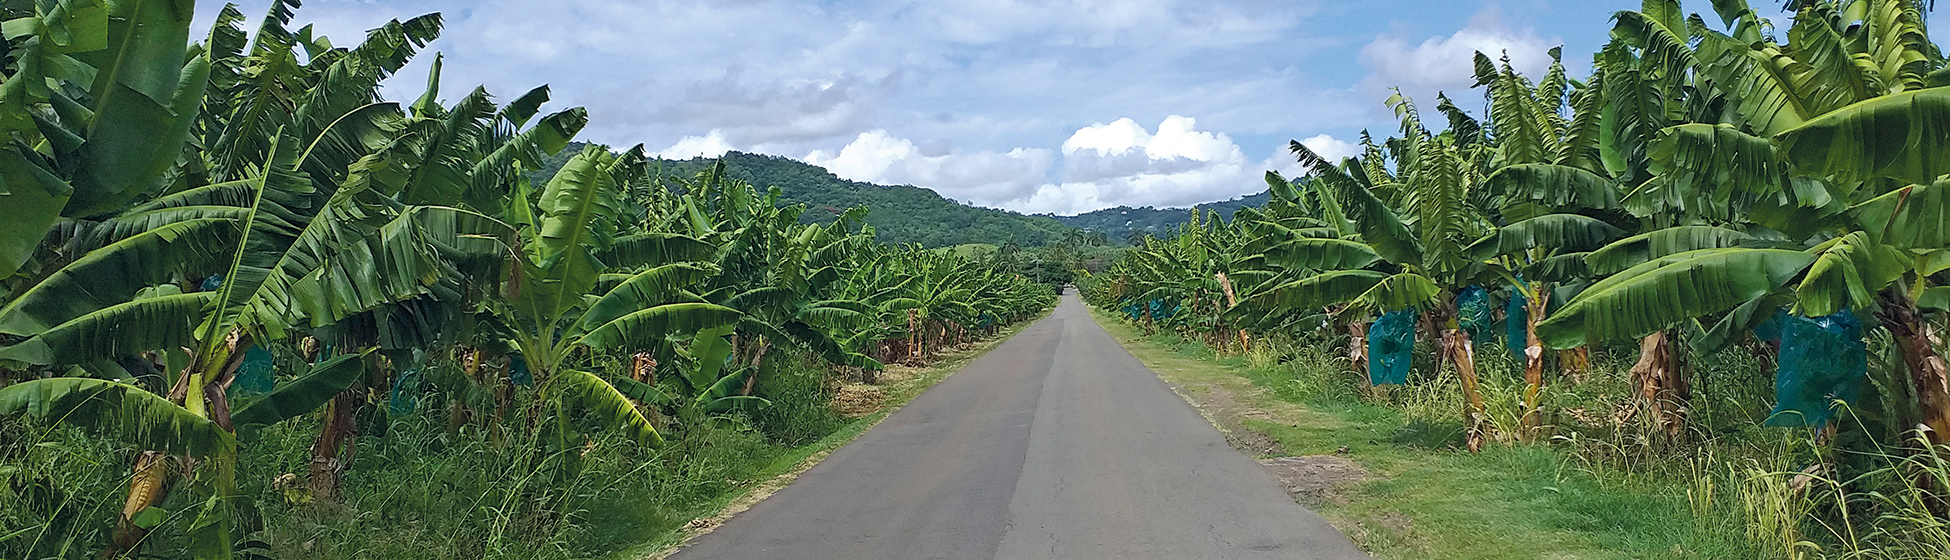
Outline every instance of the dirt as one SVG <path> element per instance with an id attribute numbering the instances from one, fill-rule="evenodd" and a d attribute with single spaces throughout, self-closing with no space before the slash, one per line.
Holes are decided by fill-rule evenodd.
<path id="1" fill-rule="evenodd" d="M 1346 505 L 1347 499 L 1337 491 L 1342 486 L 1371 479 L 1371 474 L 1367 470 L 1348 458 L 1335 455 L 1310 455 L 1306 456 L 1276 457 L 1259 460 L 1263 467 L 1278 477 L 1287 493 L 1303 505 L 1314 506 L 1323 504 Z"/>
<path id="2" fill-rule="evenodd" d="M 848 384 L 838 388 L 833 397 L 832 408 L 843 416 L 851 418 L 865 416 L 879 411 L 885 398 L 884 392 L 877 386 L 858 384 Z"/>
<path id="3" fill-rule="evenodd" d="M 1215 383 L 1190 384 L 1194 390 L 1189 390 L 1186 384 L 1171 383 L 1172 388 L 1183 396 L 1223 432 L 1229 442 L 1236 448 L 1261 458 L 1258 462 L 1280 480 L 1285 491 L 1299 503 L 1312 507 L 1325 504 L 1344 505 L 1348 501 L 1338 490 L 1344 486 L 1374 478 L 1367 470 L 1349 458 L 1337 455 L 1286 456 L 1287 449 L 1272 436 L 1246 426 L 1244 420 L 1251 419 L 1267 422 L 1282 422 L 1286 415 L 1276 411 L 1261 410 L 1241 403 L 1227 386 Z"/>
<path id="4" fill-rule="evenodd" d="M 1199 386 L 1205 391 L 1192 402 L 1196 408 L 1221 429 L 1229 443 L 1236 448 L 1259 457 L 1285 455 L 1287 450 L 1277 440 L 1263 432 L 1246 427 L 1242 420 L 1247 417 L 1271 421 L 1271 415 L 1245 406 L 1232 396 L 1231 391 L 1224 386 L 1213 384 L 1207 384 Z M 1183 396 L 1186 392 L 1181 385 L 1173 384 L 1172 388 Z"/>

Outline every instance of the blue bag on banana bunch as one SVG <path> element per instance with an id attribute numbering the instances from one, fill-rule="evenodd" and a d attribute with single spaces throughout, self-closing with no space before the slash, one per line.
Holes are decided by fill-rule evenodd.
<path id="1" fill-rule="evenodd" d="M 1372 324 L 1367 333 L 1368 357 L 1368 373 L 1372 385 L 1393 384 L 1405 384 L 1412 359 L 1417 314 L 1412 308 L 1386 313 Z"/>
<path id="2" fill-rule="evenodd" d="M 1832 415 L 1831 405 L 1838 400 L 1852 405 L 1861 392 L 1866 378 L 1867 357 L 1863 325 L 1853 313 L 1845 310 L 1836 314 L 1810 318 L 1781 314 L 1774 317 L 1780 324 L 1780 348 L 1776 378 L 1777 403 L 1764 425 L 1778 427 L 1822 427 Z"/>

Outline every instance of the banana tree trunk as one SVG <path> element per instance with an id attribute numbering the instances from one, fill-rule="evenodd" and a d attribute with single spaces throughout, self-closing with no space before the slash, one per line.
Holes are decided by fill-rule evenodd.
<path id="1" fill-rule="evenodd" d="M 1928 321 L 1921 317 L 1914 305 L 1900 290 L 1892 289 L 1885 292 L 1881 302 L 1882 312 L 1878 315 L 1884 326 L 1891 334 L 1910 374 L 1918 401 L 1921 424 L 1929 428 L 1927 437 L 1932 445 L 1940 445 L 1950 440 L 1950 373 L 1946 373 L 1946 361 L 1936 350 L 1943 343 Z"/>
<path id="2" fill-rule="evenodd" d="M 1540 425 L 1542 413 L 1540 399 L 1543 380 L 1543 346 L 1536 330 L 1537 324 L 1543 320 L 1551 293 L 1543 282 L 1534 282 L 1526 300 L 1526 321 L 1525 374 L 1526 386 L 1523 398 L 1523 415 L 1521 423 L 1527 437 L 1534 437 L 1536 430 Z"/>
<path id="3" fill-rule="evenodd" d="M 1224 272 L 1219 272 L 1214 275 L 1220 283 L 1228 302 L 1228 309 L 1238 306 L 1238 301 L 1235 290 Z M 1250 338 L 1246 329 L 1242 328 L 1237 330 L 1241 345 L 1241 349 L 1242 353 L 1250 352 Z"/>
<path id="4" fill-rule="evenodd" d="M 1639 396 L 1650 409 L 1658 426 L 1670 437 L 1678 437 L 1684 430 L 1688 403 L 1690 399 L 1690 389 L 1677 364 L 1677 353 L 1672 341 L 1673 335 L 1665 330 L 1648 336 L 1642 339 L 1640 359 L 1631 369 L 1631 379 L 1639 391 Z"/>
<path id="5" fill-rule="evenodd" d="M 631 375 L 633 380 L 651 385 L 655 385 L 655 370 L 658 364 L 656 360 L 648 353 L 639 352 L 633 355 L 631 369 Z"/>
<path id="6" fill-rule="evenodd" d="M 324 422 L 312 448 L 309 483 L 314 499 L 327 502 L 337 502 L 341 496 L 340 474 L 345 466 L 341 459 L 343 449 L 355 444 L 356 435 L 351 412 L 355 405 L 354 390 L 349 389 L 339 393 L 327 406 Z"/>
<path id="7" fill-rule="evenodd" d="M 1465 398 L 1464 422 L 1466 430 L 1466 445 L 1472 453 L 1479 452 L 1488 434 L 1488 421 L 1486 405 L 1481 390 L 1478 376 L 1474 366 L 1473 343 L 1467 331 L 1453 326 L 1443 332 L 1444 344 L 1455 363 L 1460 377 Z"/>
<path id="8" fill-rule="evenodd" d="M 1365 321 L 1353 321 L 1348 326 L 1350 339 L 1347 352 L 1353 369 L 1360 377 L 1361 387 L 1372 387 L 1372 381 L 1368 370 L 1369 366 L 1366 339 L 1370 324 Z"/>
<path id="9" fill-rule="evenodd" d="M 920 357 L 920 345 L 918 342 L 918 338 L 921 334 L 917 319 L 917 314 L 915 310 L 909 309 L 907 314 L 908 319 L 907 353 L 910 360 L 918 360 Z"/>
<path id="10" fill-rule="evenodd" d="M 1573 349 L 1562 351 L 1558 353 L 1564 376 L 1570 379 L 1573 384 L 1582 384 L 1586 379 L 1590 366 L 1589 347 L 1579 347 Z"/>

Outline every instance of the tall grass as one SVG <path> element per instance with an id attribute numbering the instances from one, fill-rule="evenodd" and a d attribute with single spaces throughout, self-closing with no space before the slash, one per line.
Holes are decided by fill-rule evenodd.
<path id="1" fill-rule="evenodd" d="M 782 457 L 848 425 L 829 408 L 828 370 L 809 358 L 778 351 L 755 389 L 775 406 L 757 415 L 688 424 L 662 419 L 667 445 L 654 450 L 601 434 L 560 449 L 546 441 L 548 419 L 530 419 L 531 408 L 513 405 L 496 430 L 479 421 L 449 424 L 446 394 L 465 394 L 464 387 L 434 387 L 412 414 L 388 417 L 383 393 L 360 419 L 356 451 L 342 478 L 344 499 L 334 504 L 314 499 L 304 487 L 320 422 L 310 417 L 267 428 L 243 442 L 236 471 L 239 490 L 250 500 L 239 501 L 244 557 L 363 559 L 569 559 L 599 557 L 683 526 L 757 478 Z M 126 492 L 134 449 L 120 448 L 76 430 L 0 417 L 0 558 L 94 558 L 106 543 Z M 182 519 L 172 519 L 153 532 L 141 549 L 149 557 L 184 557 Z M 167 511 L 183 511 L 191 506 L 174 497 L 160 505 Z M 512 395 L 517 404 L 533 401 L 532 391 L 524 389 Z M 450 372 L 430 371 L 429 380 L 456 379 Z M 455 364 L 435 363 L 429 368 L 455 368 Z"/>

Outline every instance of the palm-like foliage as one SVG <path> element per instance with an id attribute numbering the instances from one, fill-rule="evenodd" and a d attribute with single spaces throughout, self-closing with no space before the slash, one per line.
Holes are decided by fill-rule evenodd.
<path id="1" fill-rule="evenodd" d="M 1325 309 L 1349 319 L 1410 307 L 1434 311 L 1436 321 L 1453 321 L 1450 299 L 1464 286 L 1500 280 L 1528 303 L 1526 423 L 1535 416 L 1544 352 L 1639 336 L 1648 352 L 1633 372 L 1671 434 L 1681 433 L 1687 381 L 1670 348 L 1682 335 L 1700 352 L 1724 346 L 1783 306 L 1808 317 L 1846 311 L 1875 314 L 1903 351 L 1926 422 L 1939 435 L 1950 429 L 1949 387 L 1919 297 L 1940 298 L 1944 251 L 1944 129 L 1943 57 L 1928 39 L 1918 3 L 1895 0 L 1800 1 L 1783 43 L 1771 24 L 1741 1 L 1713 3 L 1719 24 L 1688 14 L 1673 0 L 1648 0 L 1639 10 L 1617 13 L 1612 43 L 1594 57 L 1593 75 L 1582 81 L 1568 78 L 1560 63 L 1536 83 L 1486 56 L 1478 55 L 1474 72 L 1488 102 L 1488 120 L 1477 121 L 1444 96 L 1437 99 L 1448 130 L 1431 133 L 1408 100 L 1390 100 L 1403 125 L 1401 136 L 1376 143 L 1363 134 L 1364 155 L 1338 163 L 1324 161 L 1296 143 L 1293 149 L 1312 176 L 1299 182 L 1269 174 L 1274 196 L 1266 211 L 1241 213 L 1248 241 L 1225 245 L 1263 277 L 1244 303 L 1219 317 L 1267 330 L 1314 324 Z M 1206 263 L 1202 254 L 1183 249 L 1200 243 L 1198 232 L 1184 231 L 1171 240 L 1147 243 L 1103 278 L 1089 281 L 1092 303 L 1112 306 L 1193 293 Z"/>
<path id="2" fill-rule="evenodd" d="M 905 312 L 925 313 L 936 330 L 1020 318 L 1051 303 L 1051 290 L 963 259 L 874 244 L 859 208 L 831 225 L 798 224 L 801 209 L 730 180 L 673 193 L 652 182 L 642 152 L 589 147 L 536 188 L 528 178 L 585 126 L 587 114 L 579 107 L 543 115 L 546 86 L 499 106 L 481 89 L 443 105 L 437 58 L 425 94 L 405 110 L 378 97 L 378 85 L 440 33 L 438 14 L 381 24 L 353 48 L 339 48 L 307 29 L 288 30 L 296 1 L 274 2 L 259 28 L 247 34 L 234 7 L 224 7 L 204 42 L 187 48 L 192 2 L 54 1 L 6 4 L 6 79 L 0 83 L 0 199 L 9 209 L 0 237 L 0 367 L 34 380 L 0 388 L 0 412 L 90 428 L 143 450 L 110 556 L 138 547 L 142 530 L 132 519 L 163 498 L 169 456 L 194 458 L 191 552 L 198 558 L 228 557 L 236 493 L 229 479 L 239 446 L 262 427 L 327 409 L 315 449 L 313 478 L 350 443 L 351 409 L 367 407 L 364 395 L 412 369 L 413 356 L 462 351 L 472 381 L 503 395 L 480 362 L 496 353 L 532 367 L 537 384 L 531 416 L 550 415 L 553 447 L 568 450 L 574 430 L 594 428 L 655 445 L 660 425 L 643 407 L 669 403 L 643 383 L 591 373 L 616 353 L 664 356 L 682 370 L 690 408 L 705 416 L 751 412 L 767 401 L 751 393 L 770 345 L 834 365 L 878 369 L 863 352 L 873 341 L 906 335 Z M 351 350 L 298 369 L 266 394 L 231 400 L 230 385 L 248 354 L 295 350 L 306 335 Z M 159 379 L 130 384 L 150 366 L 161 369 Z"/>

